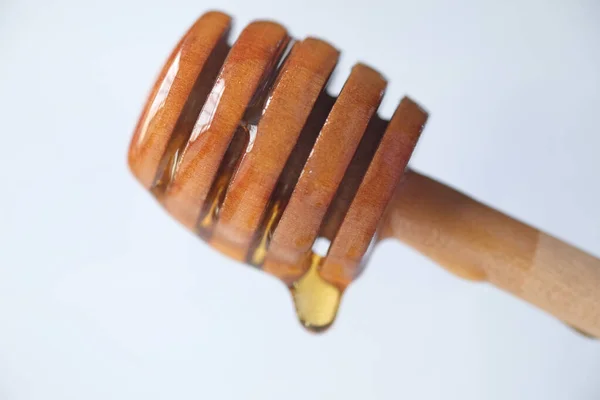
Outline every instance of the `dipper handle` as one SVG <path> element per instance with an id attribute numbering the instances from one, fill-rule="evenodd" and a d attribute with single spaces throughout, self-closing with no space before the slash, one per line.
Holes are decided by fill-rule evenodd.
<path id="1" fill-rule="evenodd" d="M 600 338 L 600 259 L 495 210 L 445 185 L 413 171 L 407 171 L 389 206 L 382 227 L 381 238 L 394 237 L 410 246 L 458 276 L 476 281 L 488 281 L 498 287 L 542 309 L 589 336 Z"/>

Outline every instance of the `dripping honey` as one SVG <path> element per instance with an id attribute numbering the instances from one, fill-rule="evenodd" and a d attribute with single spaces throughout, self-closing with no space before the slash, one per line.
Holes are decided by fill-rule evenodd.
<path id="1" fill-rule="evenodd" d="M 319 272 L 319 267 L 323 258 L 313 252 L 310 257 L 310 266 L 307 272 L 299 279 L 291 285 L 290 289 L 298 318 L 304 327 L 313 332 L 320 332 L 326 330 L 334 322 L 339 306 L 342 294 L 342 291 L 322 278 Z"/>

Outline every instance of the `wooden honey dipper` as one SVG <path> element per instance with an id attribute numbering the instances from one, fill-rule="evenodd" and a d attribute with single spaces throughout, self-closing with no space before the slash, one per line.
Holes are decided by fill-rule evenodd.
<path id="1" fill-rule="evenodd" d="M 354 66 L 337 99 L 326 94 L 326 86 L 340 54 L 333 46 L 314 37 L 295 42 L 280 24 L 266 21 L 251 22 L 232 45 L 227 42 L 232 18 L 220 12 L 209 12 L 198 18 L 173 51 L 154 86 L 131 141 L 128 159 L 131 171 L 173 217 L 224 254 L 260 268 L 280 278 L 291 289 L 299 317 L 305 326 L 315 331 L 326 329 L 334 320 L 343 290 L 361 273 L 374 243 L 394 237 L 423 253 L 458 276 L 477 281 L 487 281 L 539 307 L 589 336 L 600 337 L 600 260 L 482 204 L 446 186 L 405 168 L 427 119 L 427 113 L 413 101 L 404 97 L 389 122 L 376 116 L 387 82 L 378 72 L 362 63 Z M 312 250 L 315 241 L 327 239 L 330 243 L 326 254 L 318 255 Z"/>

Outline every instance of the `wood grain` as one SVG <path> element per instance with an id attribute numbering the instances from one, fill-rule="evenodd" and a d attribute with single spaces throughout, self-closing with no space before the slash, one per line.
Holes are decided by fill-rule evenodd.
<path id="1" fill-rule="evenodd" d="M 487 281 L 535 305 L 571 325 L 595 337 L 600 337 L 600 260 L 572 246 L 482 204 L 455 190 L 413 171 L 405 175 L 402 183 L 398 188 L 384 219 L 381 234 L 382 238 L 393 237 L 409 245 L 458 276 L 475 281 Z"/>

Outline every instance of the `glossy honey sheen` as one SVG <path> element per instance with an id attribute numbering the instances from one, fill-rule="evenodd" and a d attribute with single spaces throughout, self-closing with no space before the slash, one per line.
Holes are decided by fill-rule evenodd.
<path id="1" fill-rule="evenodd" d="M 327 85 L 339 59 L 339 51 L 329 43 L 312 37 L 296 41 L 281 24 L 271 21 L 254 21 L 244 28 L 236 40 L 230 40 L 231 17 L 219 12 L 209 12 L 199 18 L 178 43 L 159 75 L 140 118 L 129 148 L 129 165 L 134 175 L 174 218 L 223 254 L 261 269 L 281 279 L 291 290 L 300 322 L 309 329 L 320 332 L 333 324 L 344 290 L 362 271 L 375 242 L 392 236 L 417 249 L 458 276 L 477 281 L 487 281 L 543 309 L 590 336 L 600 336 L 600 260 L 421 175 L 405 170 L 426 122 L 428 114 L 410 98 L 402 99 L 389 122 L 376 115 L 388 82 L 379 72 L 364 64 L 354 65 L 338 97 L 327 94 Z M 312 249 L 317 241 L 330 242 L 324 254 L 316 254 Z"/>
<path id="2" fill-rule="evenodd" d="M 299 315 L 304 325 L 313 329 L 323 329 L 333 322 L 343 289 L 359 274 L 369 244 L 391 193 L 414 145 L 413 139 L 402 140 L 398 135 L 418 138 L 427 114 L 406 98 L 400 108 L 416 114 L 420 125 L 403 125 L 405 116 L 394 117 L 389 124 L 375 115 L 388 83 L 376 70 L 362 64 L 354 66 L 337 99 L 328 95 L 325 89 L 339 58 L 339 51 L 321 39 L 293 40 L 281 25 L 268 21 L 250 23 L 230 46 L 227 39 L 231 21 L 226 14 L 211 12 L 201 17 L 184 36 L 165 65 L 141 118 L 130 148 L 130 165 L 133 172 L 175 218 L 224 254 L 262 269 L 280 278 L 292 291 Z M 313 253 L 312 246 L 319 237 L 326 237 L 332 242 L 331 253 L 320 257 Z M 396 161 L 394 171 L 382 186 L 369 176 L 381 174 L 382 162 L 389 166 Z M 363 233 L 359 238 L 345 233 L 354 226 Z M 354 219 L 357 211 L 368 213 L 348 224 L 348 218 Z M 373 196 L 373 203 L 364 197 L 367 193 Z M 380 142 L 391 142 L 385 147 L 378 146 Z"/>

